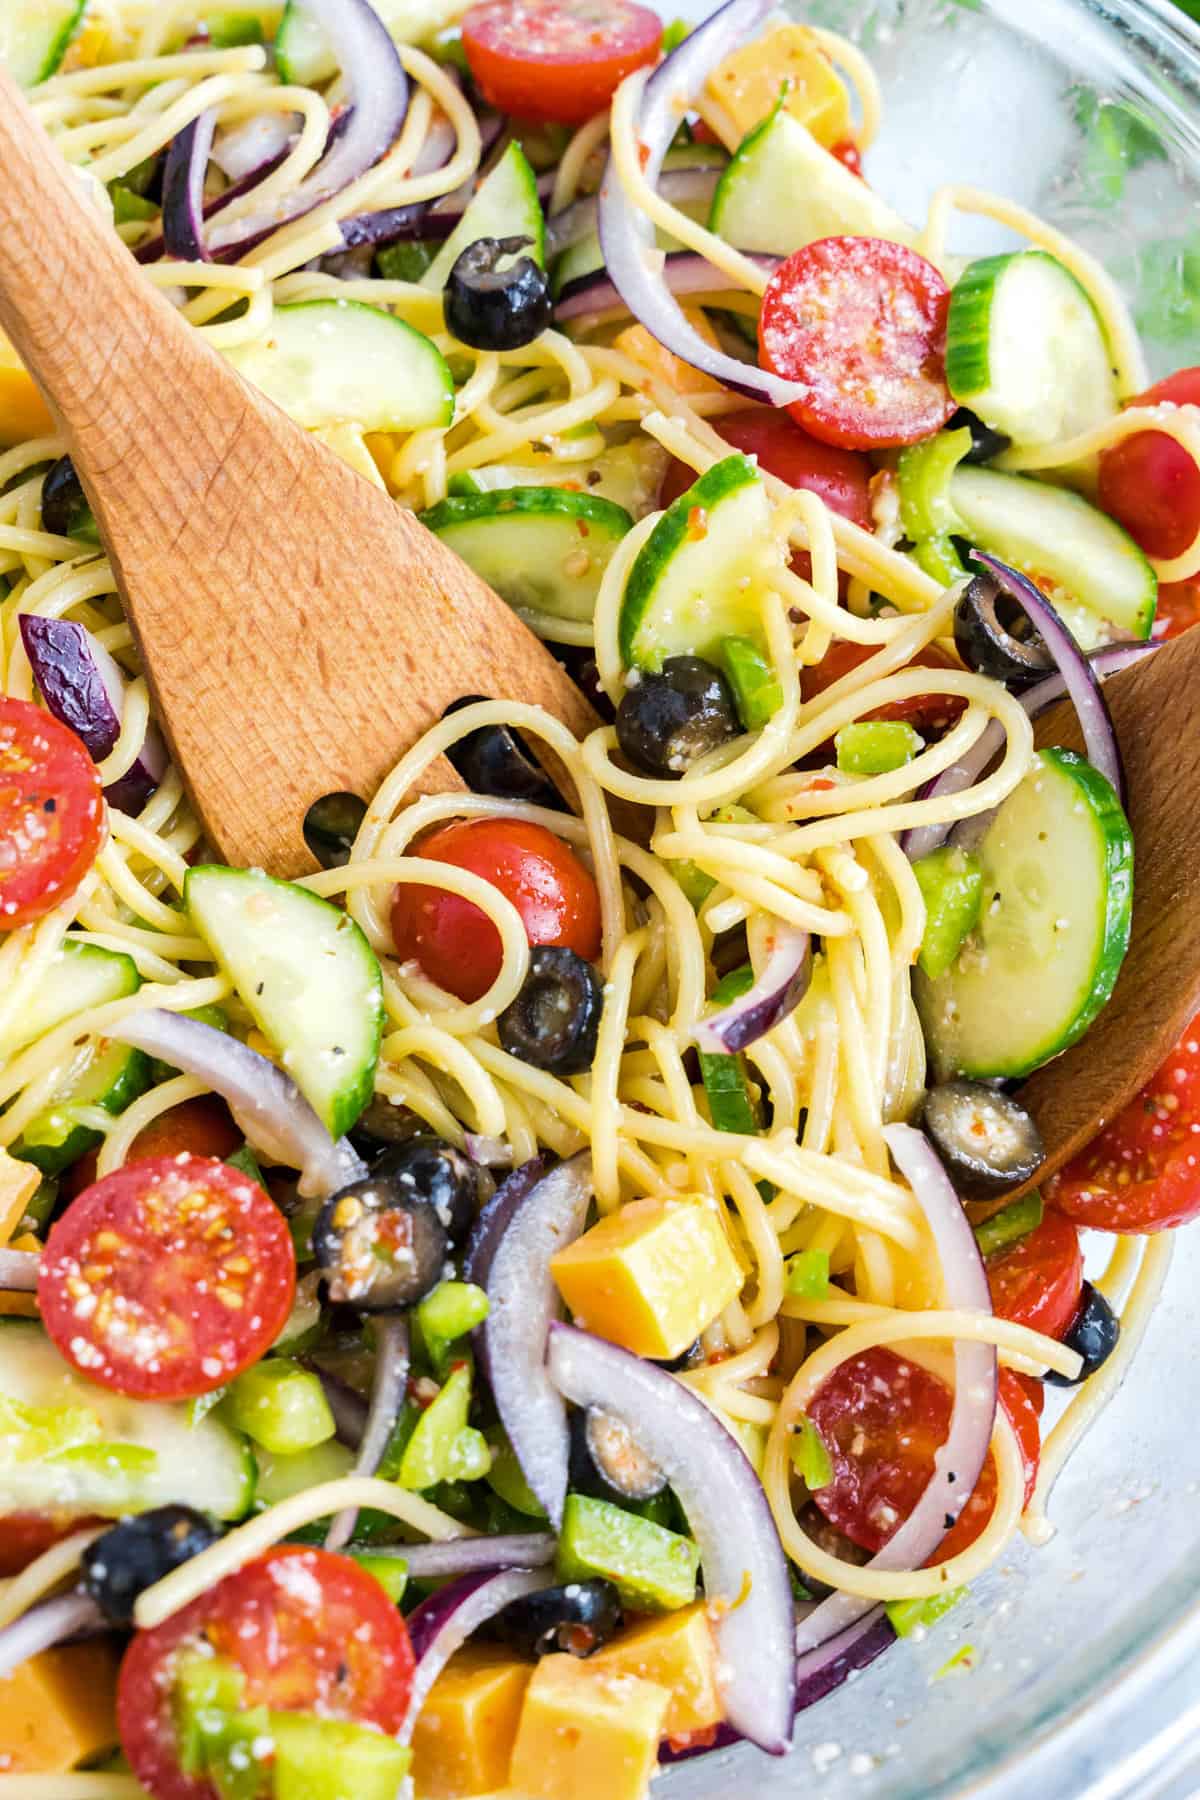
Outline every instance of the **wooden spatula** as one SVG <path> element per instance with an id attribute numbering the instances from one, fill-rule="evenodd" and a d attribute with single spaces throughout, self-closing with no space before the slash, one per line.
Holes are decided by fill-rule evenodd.
<path id="1" fill-rule="evenodd" d="M 314 866 L 301 835 L 306 810 L 321 794 L 346 789 L 368 798 L 400 755 L 461 696 L 478 694 L 540 703 L 579 735 L 596 726 L 596 714 L 556 661 L 498 597 L 418 522 L 249 388 L 150 285 L 58 155 L 12 81 L 0 69 L 0 320 L 59 420 L 111 556 L 158 712 L 207 835 L 230 862 L 290 877 Z M 425 777 L 424 792 L 462 785 L 444 760 Z"/>

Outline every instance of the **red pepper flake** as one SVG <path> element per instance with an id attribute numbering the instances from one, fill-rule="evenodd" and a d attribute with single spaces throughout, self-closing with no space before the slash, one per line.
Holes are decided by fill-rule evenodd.
<path id="1" fill-rule="evenodd" d="M 807 783 L 808 788 L 813 791 L 826 791 L 833 790 L 837 784 L 832 780 L 825 777 L 815 777 Z"/>
<path id="2" fill-rule="evenodd" d="M 576 524 L 577 530 L 580 536 L 585 538 L 590 535 L 590 528 L 587 522 L 582 519 L 577 519 Z"/>
<path id="3" fill-rule="evenodd" d="M 647 167 L 650 157 L 650 149 L 648 145 L 643 142 L 639 141 L 637 148 L 638 159 L 640 168 L 643 170 Z"/>
<path id="4" fill-rule="evenodd" d="M 696 542 L 702 540 L 707 536 L 708 526 L 708 519 L 707 508 L 696 506 L 689 510 L 687 522 L 687 530 L 689 538 Z"/>

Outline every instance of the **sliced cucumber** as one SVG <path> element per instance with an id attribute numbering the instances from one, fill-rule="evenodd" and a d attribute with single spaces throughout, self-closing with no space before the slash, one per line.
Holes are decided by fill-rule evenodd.
<path id="1" fill-rule="evenodd" d="M 1110 350 L 1099 318 L 1087 292 L 1065 266 L 1044 250 L 1028 250 L 972 262 L 952 290 L 947 326 L 946 375 L 952 394 L 988 424 L 1020 445 L 1039 445 L 1085 432 L 1114 414 L 1119 408 Z"/>
<path id="2" fill-rule="evenodd" d="M 630 514 L 610 501 L 554 487 L 517 487 L 483 494 L 448 499 L 420 516 L 425 525 L 448 544 L 518 612 L 534 611 L 559 619 L 590 620 L 601 579 L 616 546 L 633 524 Z"/>
<path id="3" fill-rule="evenodd" d="M 1082 758 L 1062 748 L 1040 752 L 1026 778 L 1001 806 L 976 851 L 982 875 L 980 918 L 947 971 L 934 981 L 917 970 L 913 990 L 938 1078 L 961 1074 L 978 1079 L 1022 1077 L 1071 1046 L 1089 1026 L 1110 997 L 1128 945 L 1132 902 L 1133 842 L 1129 824 L 1108 782 Z"/>
<path id="4" fill-rule="evenodd" d="M 260 1028 L 279 1051 L 282 1064 L 336 1138 L 348 1130 L 371 1097 L 384 1015 L 381 967 L 358 925 L 346 914 L 301 887 L 255 872 L 205 865 L 188 871 L 184 899 L 193 921 Z"/>
<path id="5" fill-rule="evenodd" d="M 260 1447 L 254 1452 L 259 1470 L 255 1497 L 259 1506 L 270 1506 L 306 1490 L 350 1474 L 354 1464 L 354 1453 L 332 1438 L 307 1451 L 290 1455 L 275 1455 Z"/>
<path id="6" fill-rule="evenodd" d="M 971 466 L 959 466 L 950 478 L 949 499 L 967 537 L 1044 582 L 1047 577 L 1062 592 L 1052 598 L 1085 651 L 1119 636 L 1143 639 L 1150 635 L 1157 597 L 1157 580 L 1150 563 L 1131 537 L 1118 525 L 1077 494 L 1029 478 Z"/>
<path id="7" fill-rule="evenodd" d="M 87 0 L 0 0 L 0 63 L 6 67 L 19 86 L 29 88 L 46 79 L 58 69 L 84 13 Z"/>
<path id="8" fill-rule="evenodd" d="M 913 229 L 865 184 L 822 147 L 799 121 L 784 109 L 782 100 L 771 115 L 747 135 L 719 180 L 709 216 L 709 229 L 740 249 L 786 255 L 825 236 L 846 235 L 886 239 L 912 247 L 917 238 Z"/>
<path id="9" fill-rule="evenodd" d="M 448 489 L 453 497 L 521 487 L 560 487 L 612 502 L 626 510 L 635 521 L 654 508 L 670 457 L 653 439 L 642 437 L 606 449 L 587 461 L 565 462 L 531 452 L 527 461 L 486 466 L 452 478 Z"/>
<path id="10" fill-rule="evenodd" d="M 348 300 L 316 300 L 275 307 L 268 337 L 226 351 L 233 366 L 299 424 L 310 429 L 352 421 L 366 431 L 408 430 L 451 423 L 454 414 L 454 384 L 449 368 L 434 344 L 415 328 L 376 307 Z"/>
<path id="11" fill-rule="evenodd" d="M 41 1037 L 69 1018 L 137 992 L 141 980 L 132 957 L 99 947 L 67 940 L 58 951 L 4 1042 L 7 1051 Z"/>
<path id="12" fill-rule="evenodd" d="M 212 1413 L 196 1424 L 189 1424 L 187 1405 L 131 1399 L 85 1381 L 71 1369 L 35 1323 L 11 1321 L 0 1335 L 0 1514 L 28 1510 L 116 1516 L 182 1500 L 220 1519 L 234 1520 L 246 1515 L 254 1501 L 256 1470 L 246 1440 Z"/>
<path id="13" fill-rule="evenodd" d="M 622 601 L 619 620 L 620 651 L 627 666 L 656 670 L 670 655 L 691 654 L 718 660 L 722 640 L 735 636 L 762 644 L 762 590 L 769 575 L 772 543 L 769 506 L 754 463 L 737 453 L 714 465 L 664 512 L 632 565 Z"/>
<path id="14" fill-rule="evenodd" d="M 324 33 L 309 9 L 293 0 L 288 0 L 275 40 L 274 51 L 279 74 L 285 82 L 311 87 L 321 84 L 337 73 L 337 63 Z M 425 45 L 464 11 L 463 0 L 369 0 L 395 43 Z"/>
<path id="15" fill-rule="evenodd" d="M 38 1167 L 44 1175 L 56 1176 L 101 1142 L 103 1133 L 80 1121 L 80 1110 L 98 1107 L 116 1116 L 151 1086 L 152 1072 L 150 1059 L 142 1052 L 119 1043 L 100 1040 L 86 1069 L 48 1109 L 31 1121 L 13 1147 L 11 1154 Z"/>
<path id="16" fill-rule="evenodd" d="M 442 289 L 460 252 L 481 238 L 525 237 L 531 243 L 527 253 L 540 264 L 545 265 L 545 225 L 535 174 L 519 145 L 514 140 L 484 180 L 460 220 L 421 279 L 421 285 L 431 289 Z"/>

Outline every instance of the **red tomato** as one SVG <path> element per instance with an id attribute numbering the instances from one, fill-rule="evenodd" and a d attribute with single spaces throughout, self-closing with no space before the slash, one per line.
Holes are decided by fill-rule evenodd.
<path id="1" fill-rule="evenodd" d="M 241 1148 L 244 1140 L 223 1102 L 208 1096 L 185 1101 L 157 1117 L 136 1136 L 130 1149 L 129 1162 L 184 1153 L 224 1160 Z M 79 1194 L 96 1180 L 97 1151 L 90 1151 L 71 1167 L 63 1182 L 69 1198 Z"/>
<path id="2" fill-rule="evenodd" d="M 765 290 L 759 324 L 760 364 L 782 378 L 803 384 L 805 392 L 788 410 L 815 438 L 850 449 L 870 449 L 909 444 L 937 432 L 955 407 L 945 381 L 944 356 L 949 290 L 937 270 L 913 251 L 882 239 L 831 237 L 806 245 L 777 267 Z"/>
<path id="3" fill-rule="evenodd" d="M 91 1515 L 81 1516 L 23 1511 L 0 1516 L 0 1579 L 17 1575 L 44 1552 L 73 1532 L 106 1522 Z"/>
<path id="4" fill-rule="evenodd" d="M 1200 1015 L 1149 1084 L 1088 1146 L 1046 1184 L 1047 1202 L 1078 1224 L 1114 1232 L 1140 1234 L 1177 1227 L 1200 1216 Z"/>
<path id="5" fill-rule="evenodd" d="M 715 418 L 713 425 L 732 447 L 756 458 L 763 469 L 793 487 L 815 492 L 828 508 L 868 530 L 873 529 L 869 489 L 872 467 L 864 456 L 823 443 L 799 428 L 789 416 L 775 409 L 753 408 Z M 664 508 L 695 482 L 695 472 L 674 459 L 666 471 L 659 502 Z"/>
<path id="6" fill-rule="evenodd" d="M 416 848 L 415 855 L 470 871 L 489 881 L 518 908 L 531 945 L 564 945 L 589 961 L 599 955 L 601 926 L 598 892 L 589 871 L 560 839 L 543 827 L 511 819 L 480 819 L 453 824 L 433 833 Z M 439 889 L 409 883 L 396 887 L 391 922 L 398 956 L 417 961 L 425 973 L 445 990 L 467 1002 L 477 999 L 491 986 L 503 963 L 500 936 L 490 919 L 473 903 Z"/>
<path id="7" fill-rule="evenodd" d="M 858 146 L 853 139 L 844 139 L 830 147 L 830 154 L 853 174 L 863 180 L 862 160 L 861 153 Z"/>
<path id="8" fill-rule="evenodd" d="M 662 23 L 655 13 L 631 0 L 483 0 L 468 11 L 462 22 L 462 45 L 474 80 L 491 105 L 529 121 L 578 125 L 607 107 L 616 89 L 629 73 L 656 60 L 662 40 Z"/>
<path id="9" fill-rule="evenodd" d="M 205 1647 L 239 1666 L 245 1678 L 245 1705 L 306 1713 L 373 1726 L 393 1735 L 403 1723 L 411 1691 L 414 1657 L 404 1620 L 375 1579 L 349 1558 L 301 1545 L 282 1545 L 255 1559 L 155 1629 L 136 1633 L 121 1663 L 116 1711 L 122 1747 L 138 1779 L 157 1800 L 217 1800 L 207 1779 L 183 1775 L 179 1767 L 172 1707 L 174 1676 L 180 1654 Z"/>
<path id="10" fill-rule="evenodd" d="M 42 917 L 74 890 L 93 863 L 104 838 L 104 805 L 98 771 L 77 735 L 40 708 L 21 700 L 0 696 L 0 930 L 10 930 Z"/>
<path id="11" fill-rule="evenodd" d="M 132 1397 L 174 1400 L 194 1397 L 221 1386 L 267 1351 L 290 1313 L 295 1287 L 295 1254 L 285 1219 L 260 1185 L 218 1160 L 183 1155 L 133 1163 L 97 1182 L 76 1198 L 53 1226 L 38 1268 L 38 1301 L 45 1328 L 62 1354 L 90 1380 Z"/>
<path id="12" fill-rule="evenodd" d="M 890 703 L 863 715 L 867 720 L 899 720 L 907 722 L 923 733 L 943 730 L 957 721 L 965 709 L 966 701 L 959 696 L 930 694 Z M 819 663 L 803 669 L 801 673 L 803 699 L 810 700 L 877 653 L 878 646 L 864 646 L 836 639 Z M 957 667 L 949 656 L 932 646 L 913 658 L 915 665 L 941 670 Z"/>
<path id="13" fill-rule="evenodd" d="M 935 1374 L 885 1348 L 874 1348 L 841 1364 L 816 1392 L 808 1412 L 826 1444 L 834 1468 L 834 1481 L 811 1496 L 819 1509 L 847 1538 L 874 1554 L 881 1550 L 917 1504 L 934 1472 L 935 1453 L 948 1436 L 953 1400 L 950 1388 Z M 990 1451 L 973 1494 L 933 1560 L 942 1561 L 973 1543 L 990 1518 L 998 1486 L 994 1459 Z M 999 1396 L 1021 1442 L 1026 1474 L 1026 1499 L 1032 1491 L 1039 1451 L 1038 1417 L 1021 1385 L 1001 1371 Z"/>
<path id="14" fill-rule="evenodd" d="M 1163 432 L 1142 431 L 1101 453 L 1099 473 L 1099 497 L 1102 508 L 1125 527 L 1147 554 L 1165 560 L 1180 555 L 1200 530 L 1200 467 L 1176 441 Z M 1164 404 L 1200 406 L 1200 366 L 1175 372 L 1126 404 L 1133 406 Z"/>
<path id="15" fill-rule="evenodd" d="M 1184 582 L 1159 585 L 1151 638 L 1156 641 L 1178 637 L 1200 621 L 1200 580 L 1192 579 Z"/>
<path id="16" fill-rule="evenodd" d="M 1056 1338 L 1061 1337 L 1077 1314 L 1082 1290 L 1083 1269 L 1077 1231 L 1065 1217 L 1047 1212 L 1038 1228 L 1014 1245 L 989 1257 L 986 1266 L 994 1311 L 998 1316 Z"/>

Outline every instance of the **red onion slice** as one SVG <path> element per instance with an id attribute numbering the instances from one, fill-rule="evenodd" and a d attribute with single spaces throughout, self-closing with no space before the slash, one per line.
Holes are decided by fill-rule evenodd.
<path id="1" fill-rule="evenodd" d="M 216 108 L 208 108 L 181 130 L 171 142 L 165 162 L 162 196 L 162 234 L 165 247 L 172 256 L 184 260 L 212 260 L 204 238 L 204 187 L 217 121 Z"/>
<path id="2" fill-rule="evenodd" d="M 466 1278 L 486 1288 L 489 1316 L 476 1332 L 497 1410 L 528 1485 L 557 1531 L 561 1524 L 568 1479 L 569 1440 L 566 1407 L 545 1366 L 547 1334 L 561 1304 L 549 1267 L 551 1257 L 581 1234 L 593 1191 L 590 1156 L 585 1152 L 530 1179 L 530 1163 L 504 1182 L 478 1220 L 465 1263 Z"/>
<path id="3" fill-rule="evenodd" d="M 205 220 L 215 216 L 243 194 L 250 191 L 278 167 L 287 153 L 287 147 L 270 157 L 236 181 L 221 194 L 204 200 L 202 211 Z M 136 261 L 144 265 L 159 262 L 166 252 L 166 245 L 161 234 L 138 246 L 133 253 Z"/>
<path id="4" fill-rule="evenodd" d="M 234 126 L 216 133 L 209 157 L 232 184 L 241 182 L 254 173 L 260 173 L 266 165 L 276 166 L 292 146 L 297 134 L 294 114 L 270 112 L 254 115 Z"/>
<path id="5" fill-rule="evenodd" d="M 52 1598 L 34 1606 L 0 1632 L 0 1679 L 4 1678 L 28 1659 L 70 1638 L 92 1634 L 108 1627 L 95 1601 L 83 1592 L 76 1590 Z"/>
<path id="6" fill-rule="evenodd" d="M 349 105 L 345 128 L 335 135 L 317 167 L 288 195 L 280 198 L 273 207 L 212 230 L 208 242 L 210 254 L 222 258 L 235 256 L 258 239 L 321 205 L 360 177 L 387 153 L 401 130 L 408 108 L 409 84 L 395 44 L 369 0 L 300 0 L 304 11 L 322 28 L 344 77 Z"/>
<path id="7" fill-rule="evenodd" d="M 301 1170 L 300 1192 L 307 1197 L 322 1198 L 366 1174 L 365 1166 L 346 1138 L 335 1141 L 294 1082 L 281 1068 L 232 1036 L 199 1021 L 155 1007 L 132 1015 L 109 1028 L 107 1035 L 142 1050 L 204 1080 L 225 1099 L 246 1139 L 270 1160 Z"/>
<path id="8" fill-rule="evenodd" d="M 49 712 L 78 735 L 95 762 L 103 762 L 119 739 L 125 702 L 126 677 L 114 659 L 81 624 L 63 619 L 24 614 L 19 619 L 23 646 Z M 149 726 L 136 759 L 128 771 L 104 790 L 109 804 L 135 816 L 158 787 L 167 768 L 167 752 L 156 726 Z"/>
<path id="9" fill-rule="evenodd" d="M 39 1257 L 36 1253 L 5 1249 L 0 1249 L 0 1291 L 15 1292 L 36 1292 Z"/>
<path id="10" fill-rule="evenodd" d="M 687 363 L 752 399 L 782 406 L 802 396 L 803 387 L 746 364 L 707 343 L 690 324 L 661 278 L 652 222 L 639 213 L 625 193 L 610 154 L 600 190 L 597 223 L 607 273 L 625 305 L 664 347 Z M 750 37 L 772 12 L 774 0 L 728 0 L 669 55 L 647 80 L 638 110 L 637 133 L 646 180 L 657 183 L 665 155 L 690 100 L 723 57 Z"/>
<path id="11" fill-rule="evenodd" d="M 549 1532 L 530 1532 L 491 1537 L 462 1538 L 443 1542 L 404 1546 L 397 1552 L 404 1557 L 410 1577 L 420 1580 L 452 1577 L 510 1568 L 531 1569 L 544 1568 L 555 1560 L 556 1539 Z"/>
<path id="12" fill-rule="evenodd" d="M 386 1451 L 406 1394 L 410 1362 L 409 1330 L 405 1318 L 389 1316 L 377 1322 L 376 1354 L 370 1403 L 351 1475 L 367 1477 L 375 1476 Z M 350 1506 L 334 1516 L 325 1539 L 325 1549 L 340 1551 L 352 1538 L 359 1508 Z"/>
<path id="13" fill-rule="evenodd" d="M 605 268 L 580 277 L 564 286 L 555 307 L 555 317 L 561 323 L 576 318 L 620 308 L 625 304 L 616 286 Z M 677 295 L 730 291 L 741 291 L 737 283 L 702 257 L 690 251 L 679 251 L 667 254 L 663 266 L 662 277 L 671 293 Z M 781 259 L 764 254 L 753 254 L 746 257 L 770 275 Z M 754 374 L 754 365 L 738 363 L 738 367 Z"/>
<path id="14" fill-rule="evenodd" d="M 453 1654 L 484 1624 L 513 1601 L 547 1586 L 552 1578 L 543 1572 L 526 1569 L 511 1569 L 500 1572 L 469 1575 L 422 1602 L 406 1620 L 417 1661 L 407 1716 L 398 1734 L 399 1742 L 408 1744 L 417 1718 L 431 1688 Z"/>
<path id="15" fill-rule="evenodd" d="M 551 1325 L 548 1360 L 550 1375 L 562 1394 L 579 1407 L 597 1406 L 621 1419 L 646 1455 L 665 1473 L 683 1508 L 700 1551 L 706 1598 L 716 1618 L 720 1689 L 728 1727 L 771 1754 L 782 1755 L 789 1749 L 795 1692 L 793 1636 L 794 1612 L 787 1562 L 763 1488 L 739 1444 L 701 1400 L 666 1371 L 577 1328 L 557 1323 Z"/>
<path id="16" fill-rule="evenodd" d="M 511 1147 L 501 1139 L 468 1132 L 463 1140 L 468 1158 L 478 1166 L 491 1169 L 512 1167 L 513 1155 Z"/>
<path id="17" fill-rule="evenodd" d="M 811 940 L 808 933 L 781 921 L 775 925 L 766 964 L 750 989 L 725 1009 L 698 1022 L 692 1033 L 699 1048 L 705 1052 L 737 1053 L 767 1034 L 796 1008 L 809 986 L 812 968 Z"/>

